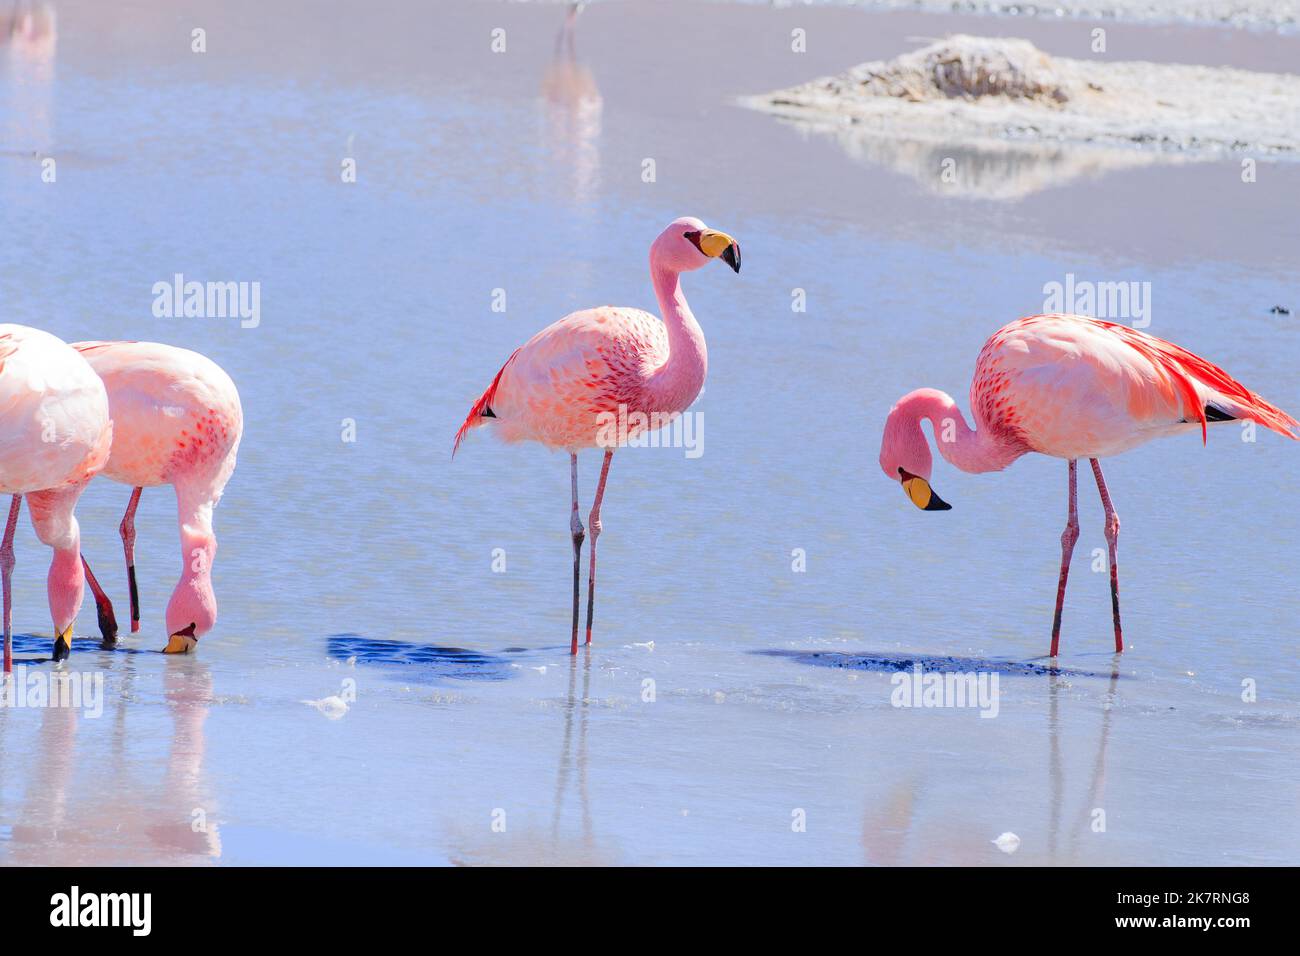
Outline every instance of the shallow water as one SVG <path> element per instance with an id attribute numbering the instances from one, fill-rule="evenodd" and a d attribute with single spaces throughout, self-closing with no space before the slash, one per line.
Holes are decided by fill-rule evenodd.
<path id="1" fill-rule="evenodd" d="M 1119 551 L 1128 652 L 1114 660 L 1106 575 L 1089 573 L 1102 522 L 1090 476 L 1080 474 L 1080 542 L 1067 603 L 1060 674 L 1044 667 L 1065 506 L 1064 464 L 1028 457 L 1003 475 L 963 476 L 939 463 L 934 482 L 953 512 L 917 515 L 876 466 L 880 425 L 893 400 L 916 385 L 940 386 L 963 402 L 978 347 L 1004 321 L 1042 309 L 1047 281 L 1150 281 L 1153 331 L 1213 358 L 1286 409 L 1300 408 L 1295 266 L 1300 164 L 1259 164 L 1257 183 L 1243 184 L 1238 161 L 1103 166 L 1080 176 L 1039 155 L 1041 187 L 996 201 L 936 190 L 930 153 L 896 149 L 898 163 L 846 152 L 838 141 L 732 105 L 733 99 L 899 52 L 909 36 L 1006 30 L 1002 21 L 822 8 L 790 10 L 672 2 L 593 5 L 578 21 L 578 67 L 552 60 L 561 6 L 455 2 L 410 12 L 398 3 L 372 3 L 364 20 L 315 3 L 127 4 L 59 3 L 57 47 L 43 55 L 0 48 L 0 203 L 11 240 L 0 248 L 4 316 L 65 337 L 157 339 L 204 351 L 239 383 L 247 422 L 237 472 L 217 513 L 219 625 L 191 658 L 163 658 L 162 613 L 177 570 L 174 500 L 166 489 L 146 491 L 136 525 L 145 629 L 111 653 L 97 649 L 93 605 L 83 610 L 71 670 L 104 677 L 104 712 L 0 708 L 0 860 L 11 863 L 1294 863 L 1300 855 L 1300 693 L 1294 577 L 1296 446 L 1268 433 L 1246 444 L 1235 426 L 1139 449 L 1106 467 L 1123 526 Z M 568 464 L 563 456 L 474 434 L 452 463 L 450 438 L 513 347 L 567 310 L 605 302 L 652 307 L 646 247 L 670 218 L 694 213 L 740 239 L 745 270 L 703 269 L 685 287 L 710 344 L 710 380 L 696 407 L 704 449 L 628 449 L 615 456 L 604 511 L 595 646 L 569 659 Z M 1297 40 L 1199 28 L 1113 26 L 1111 56 L 1286 69 Z M 261 282 L 261 321 L 153 317 L 151 287 L 179 272 L 196 279 Z M 891 707 L 892 677 L 919 662 L 927 671 L 979 670 L 999 676 L 999 712 Z M 44 553 L 23 519 L 14 586 L 19 663 L 49 657 Z M 129 490 L 101 480 L 79 507 L 86 555 L 126 616 L 117 524 Z M 1053 53 L 1087 48 L 1086 24 L 1027 23 L 1022 33 Z M 600 460 L 581 461 L 584 515 Z M 809 29 L 809 53 L 789 53 L 791 25 Z M 995 162 L 979 167 L 987 183 L 1019 175 Z M 1006 830 L 1023 840 L 1013 856 L 990 843 Z M 191 27 L 207 29 L 208 53 L 190 52 Z M 345 156 L 357 158 L 358 183 L 339 182 Z M 41 182 L 42 156 L 57 160 L 57 182 Z M 563 98 L 592 84 L 601 105 Z M 489 52 L 495 27 L 506 29 L 507 53 Z M 356 688 L 346 711 L 326 700 Z"/>

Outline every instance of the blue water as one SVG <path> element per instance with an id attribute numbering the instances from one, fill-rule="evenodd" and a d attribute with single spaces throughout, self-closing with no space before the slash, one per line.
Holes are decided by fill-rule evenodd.
<path id="1" fill-rule="evenodd" d="M 189 52 L 189 26 L 139 0 L 111 11 L 91 2 L 60 2 L 57 54 L 35 65 L 1 50 L 0 205 L 11 241 L 0 247 L 0 295 L 9 321 L 38 325 L 66 338 L 149 338 L 200 350 L 221 364 L 240 386 L 247 425 L 237 471 L 217 512 L 219 624 L 192 658 L 163 658 L 162 613 L 178 570 L 173 497 L 146 490 L 136 524 L 144 629 L 112 653 L 96 649 L 93 606 L 83 609 L 71 668 L 104 675 L 104 714 L 0 708 L 0 858 L 6 862 L 1092 863 L 1294 863 L 1300 855 L 1294 508 L 1300 449 L 1270 433 L 1244 444 L 1235 425 L 1139 449 L 1106 467 L 1121 519 L 1120 570 L 1128 653 L 1113 659 L 1107 575 L 1089 573 L 1102 519 L 1090 477 L 1080 477 L 1081 537 L 1066 607 L 1060 672 L 1044 666 L 1065 512 L 1065 464 L 1031 456 L 1001 475 L 934 474 L 951 513 L 918 514 L 876 466 L 880 425 L 895 398 L 924 384 L 964 397 L 979 346 L 1002 322 L 1043 309 L 1043 283 L 1078 278 L 1151 282 L 1154 332 L 1211 357 L 1285 409 L 1300 409 L 1295 266 L 1300 165 L 1261 164 L 1257 183 L 1242 184 L 1237 161 L 1145 165 L 1068 179 L 1047 159 L 1041 188 L 998 202 L 936 194 L 923 167 L 883 164 L 730 101 L 906 48 L 904 37 L 939 30 L 943 18 L 825 9 L 796 11 L 826 42 L 789 55 L 790 10 L 672 3 L 674 16 L 697 17 L 687 39 L 649 4 L 595 5 L 580 18 L 577 53 L 601 92 L 600 109 L 542 102 L 561 7 L 453 1 L 416 10 L 384 2 L 361 20 L 311 4 L 206 6 L 207 54 Z M 571 662 L 567 459 L 476 432 L 451 462 L 451 436 L 512 348 L 568 310 L 607 302 L 652 308 L 647 245 L 672 217 L 695 214 L 741 241 L 745 270 L 703 269 L 685 284 L 711 351 L 699 458 L 679 448 L 628 449 L 615 456 L 603 513 L 595 646 Z M 1000 676 L 1000 714 L 891 707 L 891 676 L 919 661 L 926 670 L 977 669 Z M 262 321 L 153 317 L 151 286 L 180 272 L 193 279 L 261 282 Z M 79 507 L 86 555 L 126 616 L 117 527 L 129 490 L 97 480 Z M 14 586 L 18 658 L 48 658 L 44 552 L 23 519 Z M 1211 61 L 1290 56 L 1294 39 L 1225 35 Z M 1129 57 L 1176 58 L 1183 33 L 1125 27 Z M 1068 44 L 1066 25 L 1033 24 L 1039 45 Z M 581 461 L 584 517 L 600 461 Z M 340 717 L 307 703 L 355 693 Z M 1008 829 L 1023 839 L 1012 857 L 989 842 Z M 57 182 L 41 183 L 39 158 L 57 159 Z M 507 53 L 488 50 L 493 27 L 507 30 Z M 359 182 L 341 183 L 340 162 L 352 155 Z"/>

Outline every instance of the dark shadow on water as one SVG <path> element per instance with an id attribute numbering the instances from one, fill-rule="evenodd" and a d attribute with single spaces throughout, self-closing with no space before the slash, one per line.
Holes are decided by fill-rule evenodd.
<path id="1" fill-rule="evenodd" d="M 536 654 L 536 649 L 510 647 L 497 654 L 456 647 L 367 638 L 353 633 L 328 636 L 328 654 L 332 659 L 345 660 L 354 657 L 359 665 L 379 666 L 399 671 L 402 679 L 430 683 L 446 679 L 481 681 L 504 681 L 516 675 L 510 656 Z"/>
<path id="2" fill-rule="evenodd" d="M 931 656 L 873 652 L 853 653 L 782 650 L 762 650 L 750 652 L 762 656 L 782 658 L 811 666 L 890 673 L 910 670 L 919 664 L 926 673 L 945 673 L 978 671 L 1021 676 L 1064 676 L 1110 678 L 1113 674 L 1058 667 L 1045 662 L 947 656 Z"/>
<path id="3" fill-rule="evenodd" d="M 20 664 L 30 665 L 51 663 L 54 641 L 52 635 L 15 634 L 11 638 L 15 665 Z M 114 646 L 105 647 L 99 637 L 73 637 L 70 660 L 74 665 L 79 655 L 94 655 L 103 653 L 124 654 L 161 654 L 161 647 L 126 646 L 121 640 Z"/>

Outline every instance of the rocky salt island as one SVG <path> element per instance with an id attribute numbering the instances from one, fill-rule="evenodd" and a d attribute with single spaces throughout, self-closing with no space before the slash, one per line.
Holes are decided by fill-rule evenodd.
<path id="1" fill-rule="evenodd" d="M 890 60 L 864 63 L 841 74 L 742 100 L 747 106 L 821 126 L 852 129 L 857 136 L 915 141 L 1026 142 L 1141 148 L 1148 152 L 1202 158 L 1238 153 L 1267 159 L 1300 156 L 1300 77 L 1207 66 L 1081 60 L 1050 56 L 1024 39 L 954 35 Z"/>

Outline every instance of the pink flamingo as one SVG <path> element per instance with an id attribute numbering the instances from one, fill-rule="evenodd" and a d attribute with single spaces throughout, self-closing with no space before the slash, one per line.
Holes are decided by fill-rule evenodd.
<path id="1" fill-rule="evenodd" d="M 213 512 L 234 470 L 244 422 L 238 392 L 228 374 L 208 358 L 188 350 L 167 345 L 141 342 L 85 342 L 73 344 L 103 381 L 115 429 L 115 439 L 103 475 L 133 488 L 120 529 L 127 567 L 132 633 L 141 629 L 134 557 L 135 531 L 134 519 L 143 488 L 170 484 L 176 490 L 183 570 L 166 609 L 167 653 L 190 652 L 215 623 L 218 609 L 210 575 L 217 545 L 212 523 Z M 96 599 L 102 632 L 107 641 L 115 640 L 117 629 L 111 603 L 86 564 L 86 575 Z"/>
<path id="2" fill-rule="evenodd" d="M 680 276 L 719 258 L 739 273 L 741 252 L 735 240 L 692 217 L 675 219 L 656 239 L 650 249 L 650 273 L 663 320 L 638 309 L 607 306 L 572 313 L 540 331 L 512 354 L 474 406 L 457 433 L 452 455 L 470 429 L 494 420 L 499 436 L 507 441 L 533 440 L 570 454 L 572 498 L 570 526 L 574 555 L 573 614 L 571 653 L 577 654 L 581 547 L 586 533 L 578 514 L 577 451 L 602 446 L 605 452 L 589 522 L 591 537 L 586 643 L 591 644 L 598 537 L 603 530 L 600 511 L 614 446 L 650 427 L 659 428 L 690 406 L 699 393 L 708 370 L 704 333 L 690 310 L 680 284 Z"/>
<path id="3" fill-rule="evenodd" d="M 887 477 L 900 482 L 911 501 L 924 511 L 949 510 L 950 506 L 930 489 L 931 455 L 920 421 L 930 419 L 942 457 L 964 472 L 1000 471 L 1030 451 L 1068 460 L 1068 522 L 1062 537 L 1062 558 L 1049 656 L 1057 657 L 1062 611 L 1071 555 L 1078 535 L 1076 460 L 1090 458 L 1105 515 L 1116 652 L 1124 650 L 1119 608 L 1117 545 L 1120 524 L 1102 474 L 1099 459 L 1124 452 L 1156 437 L 1200 430 L 1205 442 L 1208 424 L 1240 419 L 1253 421 L 1293 439 L 1297 421 L 1239 383 L 1216 365 L 1178 346 L 1121 325 L 1073 315 L 1050 314 L 1021 318 L 990 336 L 978 358 L 969 396 L 977 428 L 971 429 L 952 397 L 926 387 L 907 394 L 891 409 L 884 430 L 879 462 Z"/>
<path id="4" fill-rule="evenodd" d="M 28 496 L 32 524 L 39 539 L 54 550 L 47 581 L 48 598 L 55 631 L 53 659 L 60 662 L 69 656 L 75 620 L 83 598 L 79 526 L 73 510 L 89 479 L 105 466 L 113 436 L 104 386 L 85 360 L 68 345 L 47 332 L 14 324 L 0 324 L 0 494 L 13 495 L 0 553 L 0 571 L 3 579 L 4 673 L 12 671 L 11 620 L 11 578 L 15 563 L 13 543 L 23 495 Z"/>

